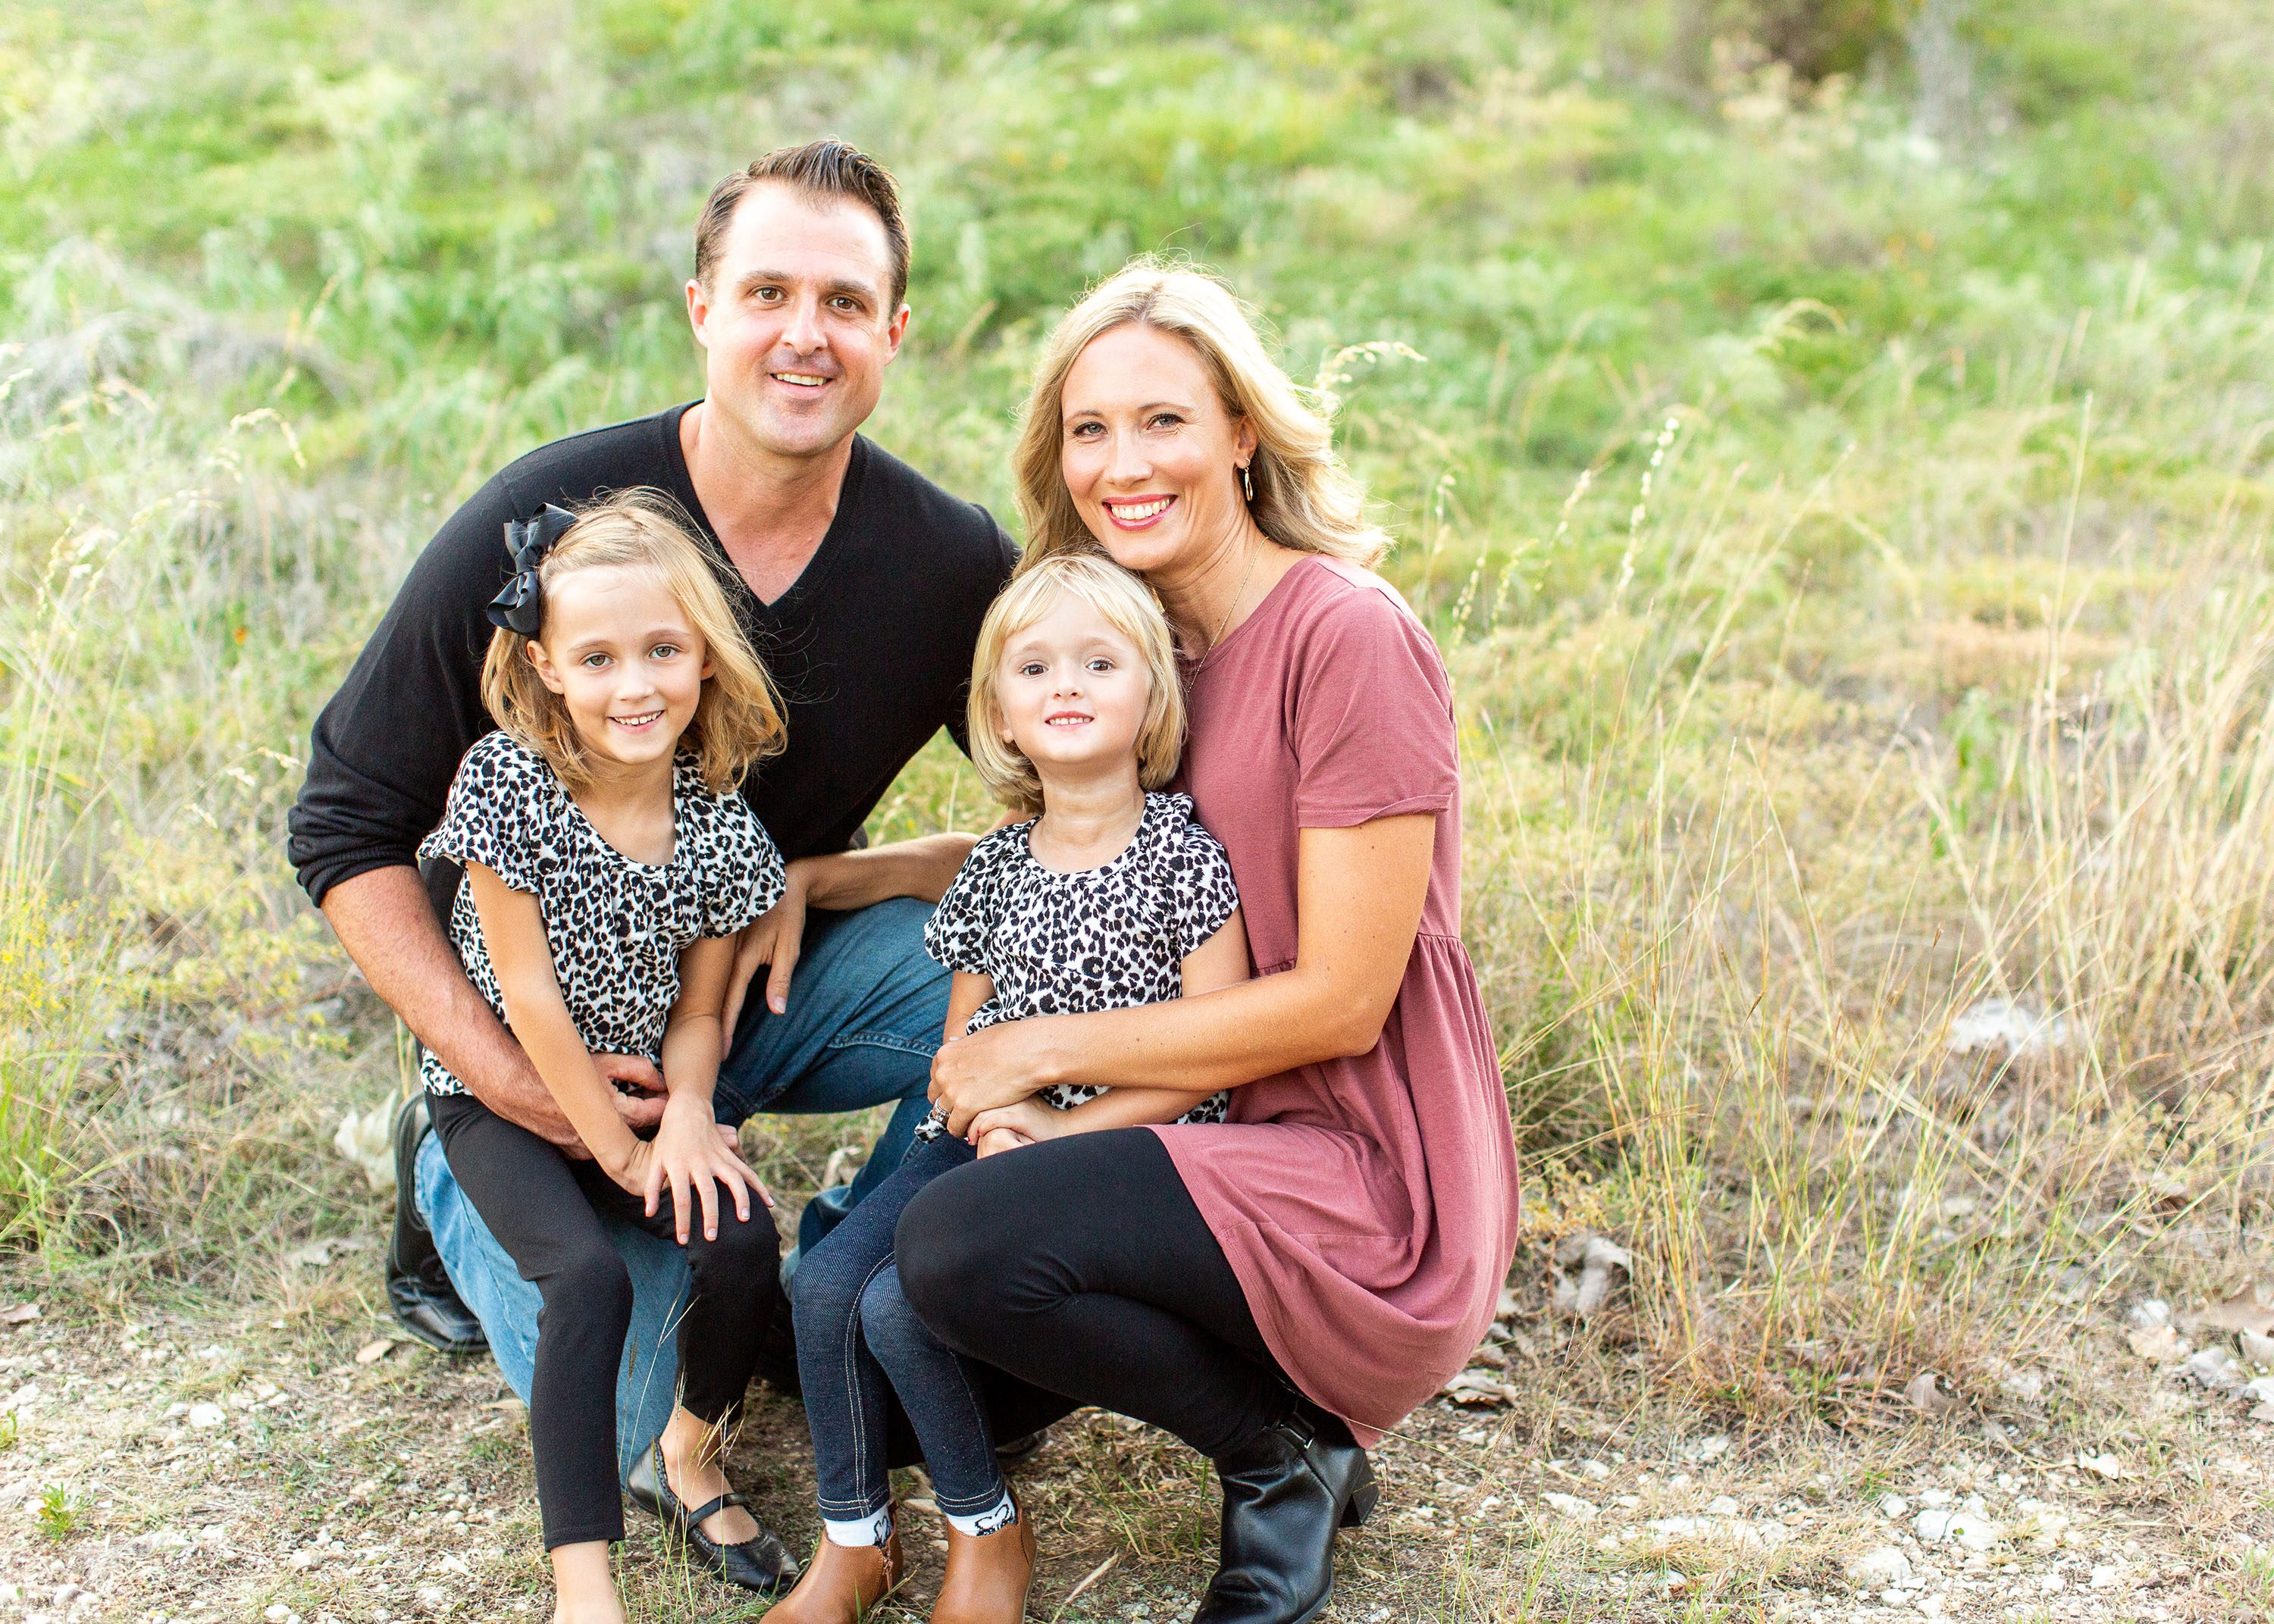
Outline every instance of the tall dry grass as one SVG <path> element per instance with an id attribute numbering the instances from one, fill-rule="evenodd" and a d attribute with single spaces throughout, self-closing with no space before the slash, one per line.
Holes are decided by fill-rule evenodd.
<path id="1" fill-rule="evenodd" d="M 1227 13 L 1206 50 L 1162 20 L 1068 19 L 1005 44 L 979 11 L 928 45 L 841 7 L 842 38 L 787 43 L 780 97 L 753 107 L 719 43 L 625 14 L 571 29 L 505 115 L 478 69 L 515 37 L 503 13 L 445 8 L 405 52 L 271 84 L 255 61 L 267 13 L 217 7 L 213 64 L 119 48 L 111 102 L 210 110 L 253 94 L 304 146 L 254 152 L 276 215 L 176 225 L 132 251 L 69 231 L 9 257 L 0 431 L 0 1224 L 44 1266 L 130 1289 L 147 1273 L 254 1289 L 286 1239 L 369 1222 L 372 1197 L 328 1146 L 333 1124 L 403 1085 L 396 1036 L 296 893 L 280 850 L 308 723 L 435 520 L 488 470 L 535 441 L 688 393 L 691 363 L 669 300 L 685 219 L 726 151 L 834 117 L 903 162 L 918 209 L 922 320 L 875 427 L 883 442 L 999 509 L 1009 410 L 1042 321 L 1086 275 L 1195 219 L 1276 320 L 1299 375 L 1375 340 L 1342 383 L 1344 441 L 1404 538 L 1389 568 L 1436 629 L 1461 693 L 1468 772 L 1468 931 L 1501 1034 L 1540 1233 L 1606 1229 L 1637 1254 L 1630 1330 L 1659 1368 L 1708 1402 L 1751 1413 L 1870 1414 L 1924 1367 L 1993 1403 L 1998 1368 L 2119 1289 L 2218 1289 L 2263 1256 L 2267 1214 L 2269 445 L 2274 327 L 2221 128 L 2159 103 L 2151 141 L 2096 103 L 2113 164 L 2175 154 L 2162 226 L 2101 213 L 2071 139 L 2024 133 L 1969 169 L 1921 144 L 1908 105 L 1752 76 L 1702 117 L 1606 80 L 1588 28 L 1374 5 L 1298 52 L 1277 25 Z M 878 838 L 976 820 L 989 809 L 967 769 L 935 746 L 878 808 Z M 1999 998 L 2063 1034 L 2034 1052 L 1951 1050 L 1952 1025 Z M 100 214 L 113 177 L 87 154 L 40 195 Z M 1122 86 L 1126 28 L 1166 30 L 1157 79 Z M 1079 185 L 1046 156 L 1070 130 L 1092 155 Z"/>

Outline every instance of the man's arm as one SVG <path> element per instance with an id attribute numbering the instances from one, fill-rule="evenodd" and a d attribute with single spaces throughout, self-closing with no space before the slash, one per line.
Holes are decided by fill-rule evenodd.
<path id="1" fill-rule="evenodd" d="M 400 865 L 373 868 L 332 885 L 320 904 L 343 944 L 373 989 L 444 1064 L 489 1109 L 577 1157 L 589 1154 L 522 1048 L 473 987 L 438 921 L 418 869 Z M 659 1121 L 664 1101 L 658 1095 L 615 1096 L 619 1112 L 634 1129 Z M 637 1058 L 594 1056 L 605 1074 L 658 1088 L 661 1078 Z"/>
<path id="2" fill-rule="evenodd" d="M 774 907 L 741 932 L 721 1020 L 730 1045 L 740 1013 L 759 966 L 770 966 L 763 992 L 767 1006 L 776 1014 L 786 1012 L 791 976 L 801 951 L 808 910 L 853 911 L 895 897 L 914 897 L 937 904 L 970 851 L 978 836 L 953 831 L 865 849 L 800 859 L 786 866 L 784 893 Z"/>

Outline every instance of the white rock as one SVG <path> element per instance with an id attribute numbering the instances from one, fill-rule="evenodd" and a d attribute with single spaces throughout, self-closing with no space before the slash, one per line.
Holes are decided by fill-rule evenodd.
<path id="1" fill-rule="evenodd" d="M 1985 1553 L 2006 1541 L 2007 1532 L 2000 1524 L 1974 1513 L 1962 1512 L 1953 1518 L 1946 1531 L 1946 1538 L 1972 1553 Z"/>
<path id="2" fill-rule="evenodd" d="M 290 1609 L 282 1603 L 274 1603 L 266 1609 L 263 1617 L 271 1624 L 282 1624 L 290 1613 Z"/>
<path id="3" fill-rule="evenodd" d="M 1870 1590 L 1909 1583 L 1912 1576 L 1910 1563 L 1903 1552 L 1895 1546 L 1880 1546 L 1852 1559 L 1845 1567 L 1846 1576 L 1857 1589 Z"/>
<path id="4" fill-rule="evenodd" d="M 2171 1311 L 2168 1304 L 2161 1299 L 2149 1298 L 2135 1304 L 2130 1311 L 2128 1320 L 2132 1326 L 2138 1328 L 2149 1328 L 2171 1324 Z"/>
<path id="5" fill-rule="evenodd" d="M 350 1112 L 341 1121 L 334 1138 L 334 1147 L 342 1156 L 362 1170 L 374 1192 L 393 1192 L 397 1183 L 392 1148 L 392 1127 L 396 1108 L 389 1101 L 380 1101 L 364 1113 Z"/>
<path id="6" fill-rule="evenodd" d="M 1716 1497 L 1709 1502 L 1706 1509 L 1707 1515 L 1716 1516 L 1736 1516 L 1743 1510 L 1740 1503 L 1732 1497 L 1724 1495 Z"/>
<path id="7" fill-rule="evenodd" d="M 198 1429 L 209 1429 L 222 1425 L 226 1418 L 226 1413 L 221 1405 L 208 1401 L 191 1404 L 186 1417 L 190 1426 Z"/>
<path id="8" fill-rule="evenodd" d="M 2198 1350 L 2187 1360 L 2180 1372 L 2182 1378 L 2212 1391 L 2237 1391 L 2244 1387 L 2248 1379 L 2233 1354 L 2215 1344 Z"/>
<path id="9" fill-rule="evenodd" d="M 2022 1001 L 1991 997 L 1979 1002 L 1950 1023 L 1946 1047 L 1954 1056 L 2002 1049 L 2015 1057 L 2059 1049 L 2070 1042 L 2073 1025 L 2061 1015 L 2044 1016 Z"/>
<path id="10" fill-rule="evenodd" d="M 1593 1520 L 1598 1514 L 1597 1507 L 1591 1503 L 1576 1496 L 1551 1492 L 1540 1496 L 1543 1501 L 1560 1515 L 1582 1522 Z"/>
<path id="11" fill-rule="evenodd" d="M 1877 1508 L 1882 1515 L 1894 1520 L 1900 1520 L 1907 1515 L 1909 1508 L 1907 1501 L 1901 1496 L 1892 1492 L 1881 1494 L 1877 1503 Z"/>
<path id="12" fill-rule="evenodd" d="M 2121 1575 L 2120 1567 L 2112 1564 L 2095 1565 L 2091 1569 L 2089 1583 L 2093 1590 L 2105 1590 L 2112 1589 L 2120 1583 Z"/>
<path id="13" fill-rule="evenodd" d="M 2238 1333 L 2238 1342 L 2243 1358 L 2252 1366 L 2261 1369 L 2274 1368 L 2274 1336 L 2263 1335 L 2246 1330 Z"/>

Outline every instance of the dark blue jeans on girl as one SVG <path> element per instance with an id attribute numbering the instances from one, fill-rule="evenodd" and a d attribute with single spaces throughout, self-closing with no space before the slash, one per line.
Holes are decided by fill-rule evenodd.
<path id="1" fill-rule="evenodd" d="M 989 1420 L 969 1365 L 927 1330 L 903 1297 L 893 1255 L 895 1228 L 908 1202 L 930 1181 L 975 1159 L 972 1147 L 945 1134 L 915 1145 L 897 1170 L 866 1195 L 822 1241 L 806 1252 L 790 1284 L 803 1399 L 815 1452 L 819 1507 L 827 1521 L 850 1522 L 870 1519 L 891 1504 L 885 1454 L 890 1395 L 896 1394 L 921 1445 L 937 1507 L 945 1515 L 977 1516 L 999 1506 L 1005 1492 Z"/>

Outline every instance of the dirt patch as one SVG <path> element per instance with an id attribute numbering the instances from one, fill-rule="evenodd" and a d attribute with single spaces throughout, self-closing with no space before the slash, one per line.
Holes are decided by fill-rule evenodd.
<path id="1" fill-rule="evenodd" d="M 2206 1620 L 2263 1616 L 2273 1580 L 2274 1432 L 2232 1396 L 2201 1393 L 2124 1357 L 2113 1326 L 2109 1357 L 2053 1375 L 2022 1422 L 1959 1417 L 1846 1433 L 1802 1425 L 1736 1438 L 1656 1402 L 1643 1374 L 1601 1348 L 1574 1341 L 1510 1362 L 1511 1403 L 1486 1411 L 1433 1402 L 1378 1451 L 1386 1492 L 1374 1520 L 1344 1542 L 1333 1620 L 1597 1619 Z M 0 1405 L 16 1429 L 0 1460 L 0 1620 L 352 1621 L 546 1618 L 550 1605 L 523 1412 L 486 1360 L 450 1361 L 402 1341 L 373 1310 L 373 1250 L 342 1256 L 297 1305 L 105 1315 L 16 1282 L 6 1300 L 42 1303 L 41 1316 L 0 1332 Z M 1045 1553 L 1030 1616 L 1039 1621 L 1186 1618 L 1211 1568 L 1215 1500 L 1206 1464 L 1154 1429 L 1087 1410 L 1059 1425 L 1017 1479 Z M 760 1393 L 733 1455 L 734 1480 L 797 1548 L 817 1537 L 802 1416 L 794 1400 Z M 763 1607 L 680 1566 L 636 1512 L 623 1565 L 636 1617 L 756 1619 Z M 932 1517 L 916 1509 L 907 1520 L 914 1576 L 885 1619 L 922 1620 L 937 1584 L 940 1543 Z M 2086 1414 L 2133 1417 L 2113 1435 L 2071 1425 Z M 919 1472 L 900 1480 L 904 1498 L 926 1494 Z"/>

